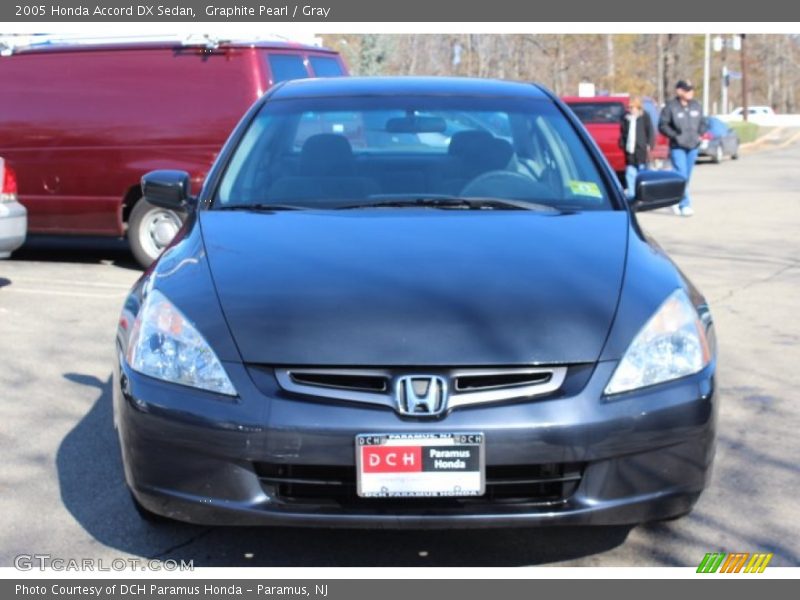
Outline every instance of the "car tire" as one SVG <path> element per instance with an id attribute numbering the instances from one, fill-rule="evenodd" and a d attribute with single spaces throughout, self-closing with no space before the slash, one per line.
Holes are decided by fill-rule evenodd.
<path id="1" fill-rule="evenodd" d="M 682 519 L 686 517 L 692 513 L 693 509 L 688 510 L 683 512 L 676 515 L 670 516 L 672 517 L 667 517 L 656 522 L 667 523 L 677 521 Z"/>
<path id="2" fill-rule="evenodd" d="M 716 164 L 721 163 L 724 159 L 724 151 L 722 145 L 718 144 L 712 157 L 712 162 Z"/>
<path id="3" fill-rule="evenodd" d="M 174 211 L 156 206 L 141 198 L 134 206 L 130 214 L 128 223 L 127 236 L 132 253 L 139 264 L 145 268 L 149 267 L 158 257 L 170 242 L 182 225 L 186 215 Z"/>
<path id="4" fill-rule="evenodd" d="M 735 149 L 733 154 L 731 155 L 731 159 L 734 160 L 738 160 L 739 156 L 738 151 L 738 145 L 736 149 Z"/>
<path id="5" fill-rule="evenodd" d="M 130 497 L 136 511 L 141 519 L 146 522 L 155 525 L 168 523 L 172 520 L 169 518 L 151 511 L 142 505 L 136 498 L 132 492 L 130 492 Z"/>

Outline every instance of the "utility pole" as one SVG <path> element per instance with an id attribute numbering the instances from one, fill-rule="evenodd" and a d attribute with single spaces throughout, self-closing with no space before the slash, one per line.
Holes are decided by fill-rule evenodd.
<path id="1" fill-rule="evenodd" d="M 664 51 L 663 34 L 659 33 L 656 36 L 656 60 L 657 95 L 659 106 L 664 104 L 665 100 L 664 73 Z"/>
<path id="2" fill-rule="evenodd" d="M 745 44 L 746 34 L 740 34 L 741 44 L 740 56 L 741 60 L 741 70 L 742 92 L 742 109 L 743 113 L 742 117 L 744 121 L 748 121 L 748 117 L 747 76 L 746 53 L 746 42 Z"/>
<path id="3" fill-rule="evenodd" d="M 710 33 L 705 33 L 705 40 L 704 62 L 703 83 L 703 115 L 709 115 L 710 93 L 710 70 L 711 48 L 711 37 Z"/>
<path id="4" fill-rule="evenodd" d="M 721 103 L 721 113 L 726 115 L 729 111 L 728 106 L 728 87 L 730 78 L 728 69 L 726 64 L 723 64 L 722 69 Z"/>
<path id="5" fill-rule="evenodd" d="M 726 114 L 729 112 L 728 103 L 728 97 L 729 77 L 727 63 L 727 45 L 724 40 L 721 46 L 722 58 L 722 71 L 721 94 L 721 110 L 722 114 Z"/>

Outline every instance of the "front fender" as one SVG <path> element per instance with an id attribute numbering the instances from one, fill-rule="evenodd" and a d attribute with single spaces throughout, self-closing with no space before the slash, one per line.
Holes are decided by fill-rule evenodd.
<path id="1" fill-rule="evenodd" d="M 214 350 L 221 361 L 241 362 L 241 357 L 222 313 L 208 264 L 199 221 L 192 214 L 171 244 L 134 285 L 124 303 L 117 330 L 117 345 L 122 353 L 126 354 L 131 329 L 142 305 L 143 298 L 149 289 L 157 288 L 188 318 Z"/>

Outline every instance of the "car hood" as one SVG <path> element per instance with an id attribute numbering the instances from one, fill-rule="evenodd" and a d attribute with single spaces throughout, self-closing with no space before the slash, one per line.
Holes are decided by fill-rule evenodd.
<path id="1" fill-rule="evenodd" d="M 469 211 L 408 208 L 335 211 L 288 211 L 271 213 L 202 211 L 200 221 L 208 260 L 224 315 L 245 363 L 294 365 L 427 366 L 499 365 L 594 362 L 598 359 L 617 307 L 623 275 L 629 223 L 625 211 L 602 211 L 568 214 L 525 211 Z"/>

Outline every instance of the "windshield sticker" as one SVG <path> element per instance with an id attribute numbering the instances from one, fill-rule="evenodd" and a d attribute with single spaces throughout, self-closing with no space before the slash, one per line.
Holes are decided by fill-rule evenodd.
<path id="1" fill-rule="evenodd" d="M 571 180 L 568 183 L 571 192 L 575 195 L 602 199 L 603 195 L 601 189 L 595 182 Z"/>

